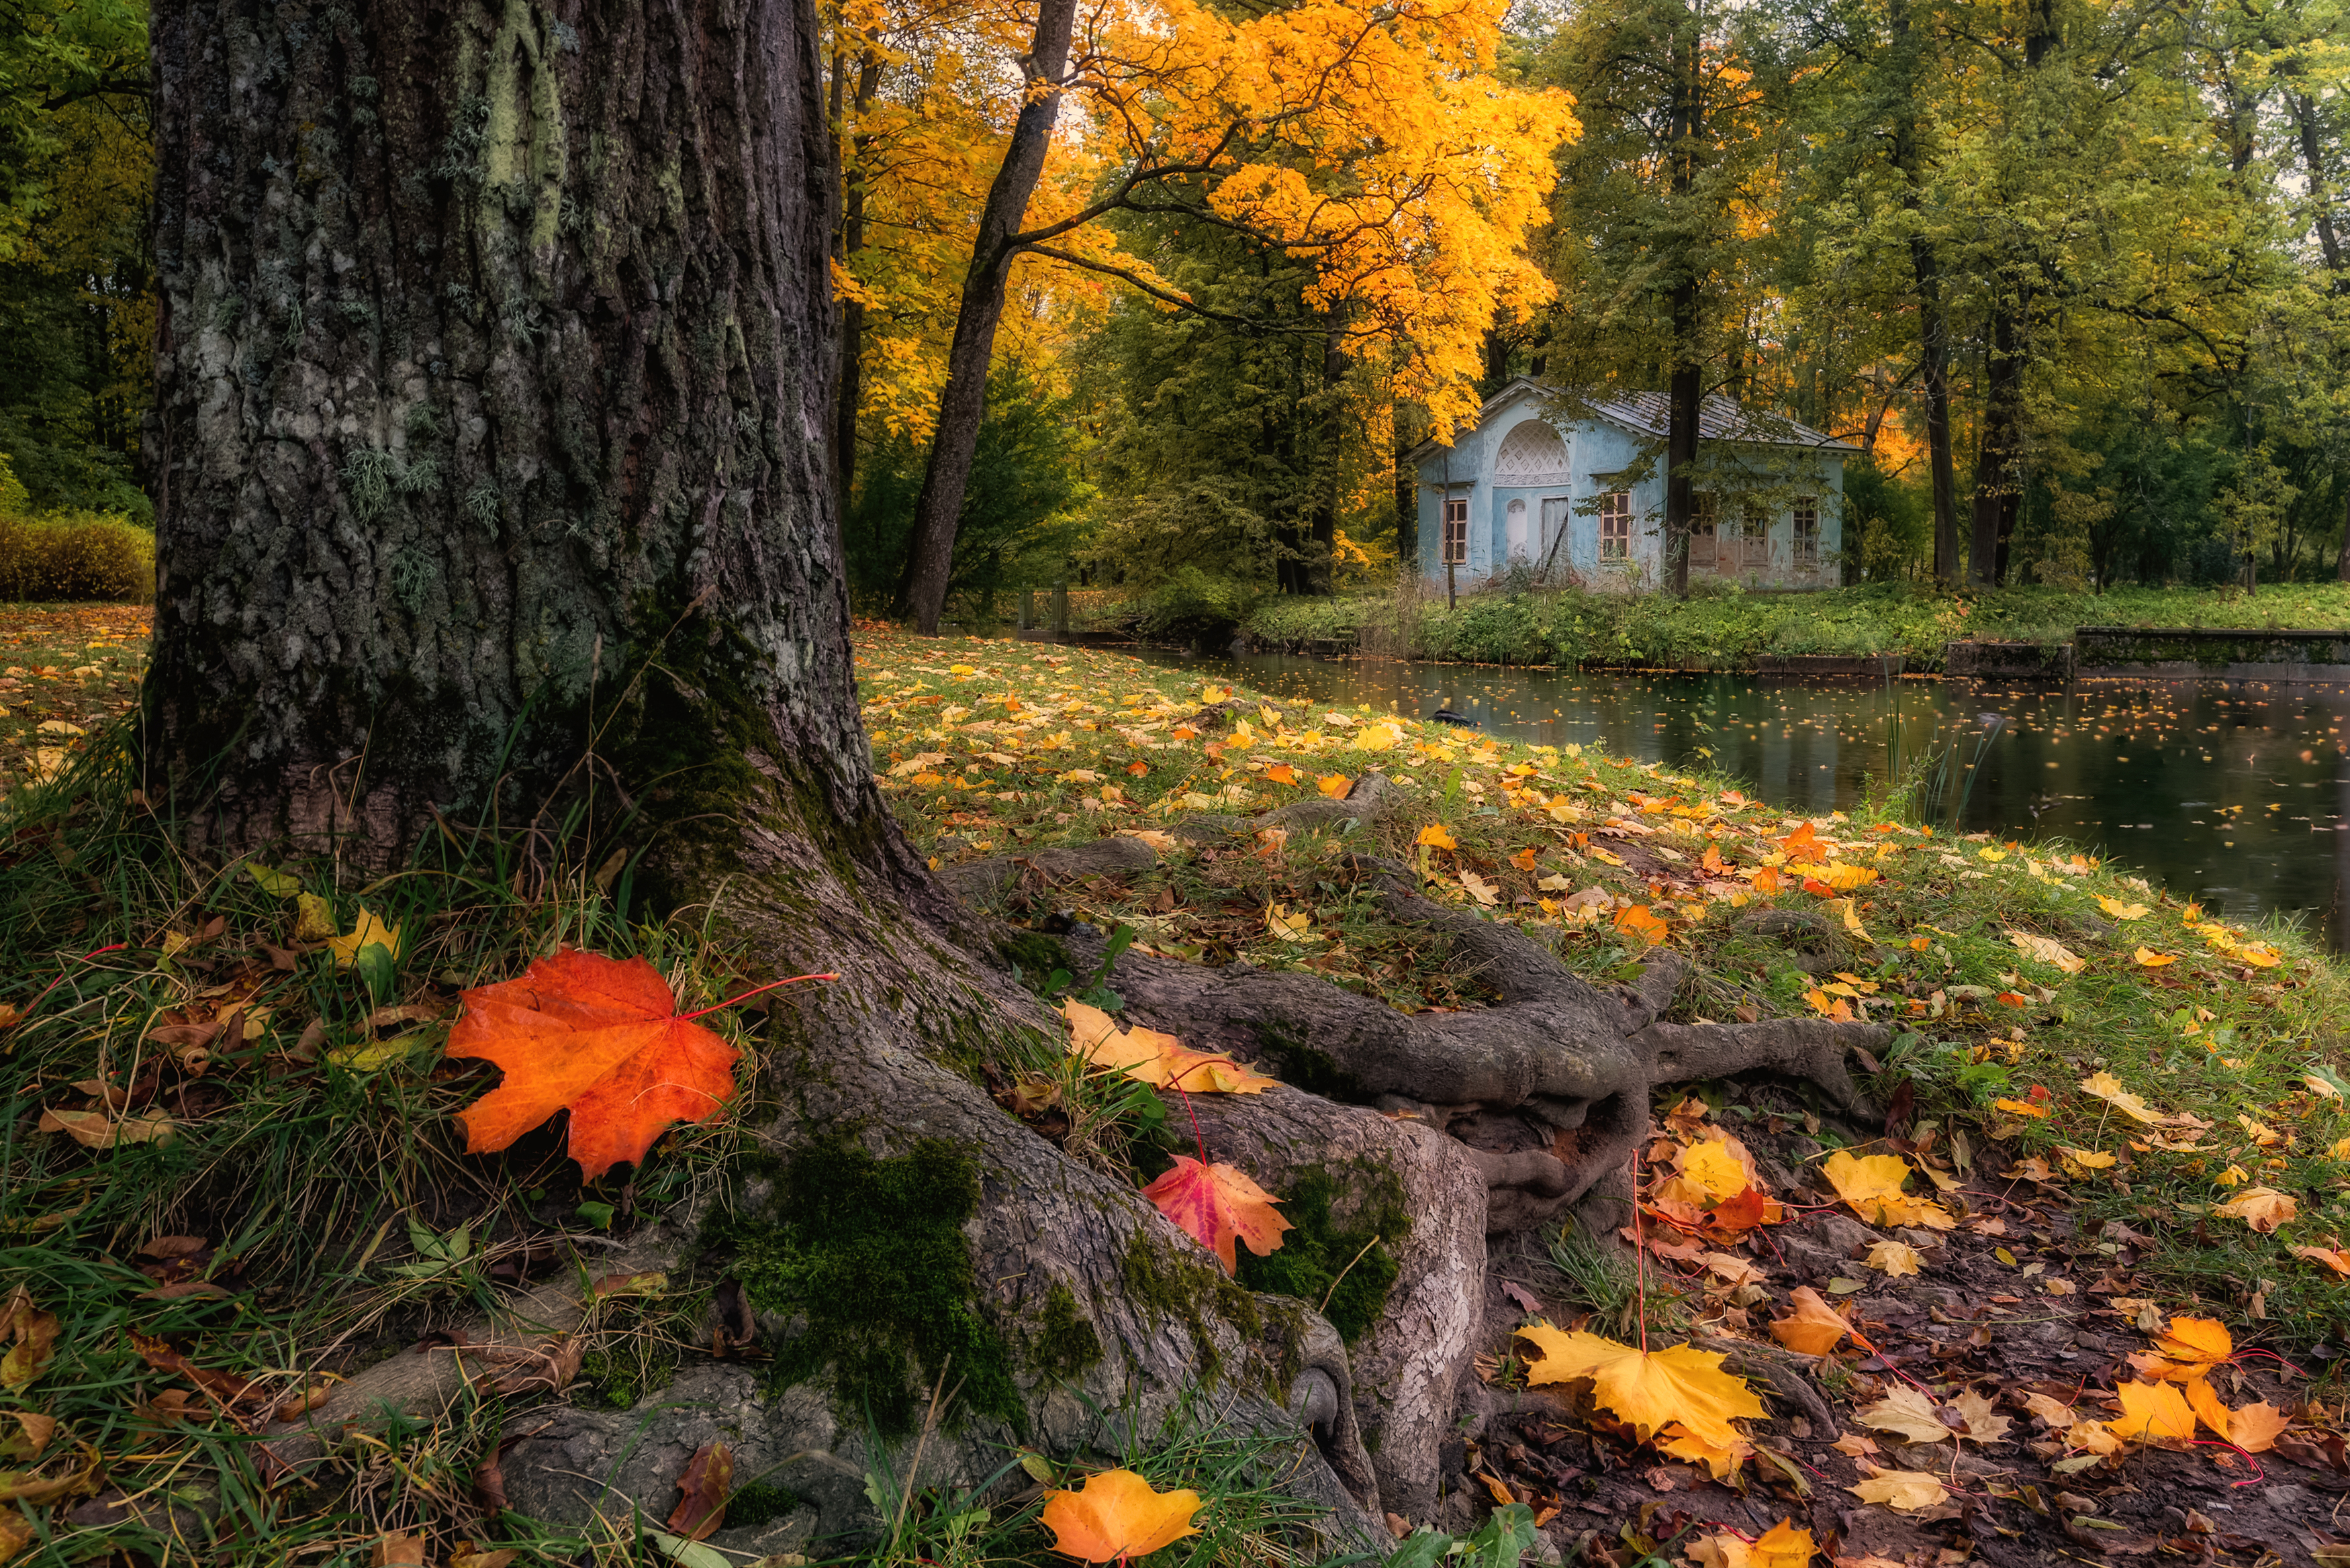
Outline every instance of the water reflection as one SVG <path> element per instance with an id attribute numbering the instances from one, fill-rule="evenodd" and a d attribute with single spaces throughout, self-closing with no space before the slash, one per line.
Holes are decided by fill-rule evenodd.
<path id="1" fill-rule="evenodd" d="M 2350 685 L 2085 680 L 2064 689 L 1930 680 L 1799 682 L 1723 675 L 1620 675 L 1263 655 L 1205 659 L 1145 652 L 1142 657 L 1235 678 L 1267 691 L 1423 715 L 1446 705 L 1495 732 L 1545 744 L 1578 742 L 1638 760 L 1713 767 L 1752 783 L 1764 799 L 1806 812 L 1852 808 L 1887 776 L 1896 733 L 1905 762 L 1957 742 L 1959 773 L 1981 752 L 1960 826 L 1967 830 L 2054 835 L 2139 867 L 2171 889 L 2236 919 L 2274 910 L 2293 914 L 2338 950 L 2343 943 L 2341 893 L 2350 865 Z"/>

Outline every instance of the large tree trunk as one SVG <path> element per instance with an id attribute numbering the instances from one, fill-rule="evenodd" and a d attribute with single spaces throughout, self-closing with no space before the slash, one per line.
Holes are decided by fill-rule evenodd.
<path id="1" fill-rule="evenodd" d="M 924 635 L 936 635 L 951 579 L 953 545 L 983 415 L 988 372 L 1019 231 L 1051 143 L 1076 11 L 1076 0 L 1040 0 L 1032 47 L 1021 63 L 1028 91 L 984 206 L 961 302 L 924 483 L 918 498 L 900 606 Z"/>
<path id="2" fill-rule="evenodd" d="M 150 787 L 199 845 L 227 852 L 283 836 L 382 865 L 446 815 L 525 821 L 576 772 L 588 713 L 606 726 L 598 749 L 625 777 L 675 780 L 640 807 L 682 824 L 743 779 L 745 749 L 766 755 L 796 798 L 876 833 L 886 815 L 868 780 L 855 705 L 823 443 L 833 334 L 825 263 L 830 168 L 807 20 L 780 0 L 708 0 L 682 9 L 590 8 L 573 26 L 520 4 L 450 6 L 416 0 L 246 7 L 168 0 L 153 19 L 161 92 L 156 233 L 161 296 L 152 464 L 159 518 L 158 638 L 145 699 Z"/>

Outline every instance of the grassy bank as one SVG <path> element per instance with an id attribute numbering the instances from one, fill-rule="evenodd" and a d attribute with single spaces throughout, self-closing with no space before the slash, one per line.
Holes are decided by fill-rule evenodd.
<path id="1" fill-rule="evenodd" d="M 1242 625 L 1253 639 L 1276 648 L 1356 646 L 1435 660 L 1543 665 L 1704 663 L 1717 669 L 1749 667 L 1764 655 L 1901 655 L 1911 669 L 1939 669 L 1945 643 L 1967 638 L 2059 645 L 2084 624 L 2238 628 L 2338 628 L 2350 625 L 2350 583 L 2266 587 L 2251 597 L 2233 589 L 2116 587 L 2101 595 L 2038 587 L 1940 595 L 1896 585 L 1870 585 L 1798 595 L 1705 590 L 1682 602 L 1662 595 L 1627 597 L 1573 591 L 1488 591 L 1464 595 L 1450 608 L 1440 597 L 1390 596 L 1332 599 L 1274 598 L 1258 605 Z"/>
<path id="2" fill-rule="evenodd" d="M 1419 867 L 1434 895 L 1537 931 L 1582 973 L 1614 975 L 1662 941 L 1691 954 L 1705 976 L 1684 1004 L 1711 1018 L 1863 1013 L 1898 1030 L 1879 1093 L 1909 1082 L 1923 1126 L 1939 1127 L 1964 1179 L 2041 1183 L 2086 1217 L 2121 1220 L 2156 1238 L 2138 1265 L 2144 1292 L 2243 1318 L 2280 1345 L 2350 1339 L 2350 1284 L 2291 1251 L 2350 1233 L 2350 1122 L 2330 1075 L 2341 1063 L 2350 972 L 2287 928 L 2230 928 L 2116 866 L 2055 845 L 1954 838 L 1917 824 L 1897 794 L 1855 815 L 1800 820 L 1746 797 L 1734 784 L 1559 748 L 1520 746 L 1361 709 L 1347 711 L 1248 694 L 1253 718 L 1221 735 L 1185 722 L 1207 695 L 1196 679 L 1105 652 L 998 642 L 930 642 L 874 630 L 862 638 L 863 674 L 879 769 L 907 827 L 941 864 L 1163 827 L 1190 813 L 1255 814 L 1378 768 L 1411 794 L 1411 809 L 1379 832 L 1377 852 Z M 1493 999 L 1434 944 L 1377 919 L 1375 898 L 1337 870 L 1341 846 L 1306 835 L 1220 854 L 1164 844 L 1158 870 L 1053 892 L 1054 903 L 1176 956 L 1310 971 L 1405 1009 L 1481 1005 Z M 1829 971 L 1750 935 L 1758 905 L 1787 909 L 1818 928 Z M 2254 1186 L 2291 1195 L 2298 1214 L 2271 1233 L 2218 1212 Z M 2144 1125 L 2079 1085 L 2103 1073 L 2180 1122 Z"/>

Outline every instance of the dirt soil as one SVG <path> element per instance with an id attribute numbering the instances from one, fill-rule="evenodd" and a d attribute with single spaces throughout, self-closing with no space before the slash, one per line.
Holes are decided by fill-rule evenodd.
<path id="1" fill-rule="evenodd" d="M 1648 1545 L 1681 1537 L 1672 1554 L 1727 1528 L 1752 1540 L 1791 1514 L 1842 1568 L 1949 1568 L 1971 1560 L 2002 1567 L 2147 1558 L 2251 1564 L 2350 1562 L 2350 1469 L 2341 1438 L 2302 1423 L 2340 1424 L 2338 1386 L 2314 1401 L 2311 1374 L 2239 1341 L 2234 1360 L 2214 1371 L 2212 1387 L 2232 1407 L 2262 1400 L 2297 1416 L 2293 1430 L 2257 1457 L 2209 1438 L 2170 1449 L 2139 1445 L 2060 1474 L 2068 1449 L 2024 1404 L 2035 1393 L 2101 1419 L 2118 1413 L 2112 1389 L 2137 1376 L 2128 1361 L 2168 1323 L 2134 1272 L 2152 1240 L 2121 1223 L 2078 1227 L 2059 1186 L 1987 1176 L 2019 1164 L 2000 1146 L 1977 1147 L 1959 1189 L 1939 1196 L 1961 1222 L 1949 1232 L 1870 1227 L 1838 1203 L 1811 1163 L 1824 1151 L 1804 1132 L 1804 1111 L 1774 1086 L 1759 1086 L 1721 1112 L 1789 1208 L 1786 1223 L 1756 1228 L 1743 1243 L 1701 1250 L 1748 1259 L 1765 1277 L 1742 1308 L 1703 1288 L 1703 1265 L 1653 1254 L 1688 1248 L 1669 1228 L 1642 1222 L 1651 1298 L 1679 1290 L 1683 1330 L 1650 1338 L 1658 1350 L 1690 1333 L 1700 1348 L 1725 1350 L 1773 1411 L 1749 1425 L 1759 1451 L 1727 1486 L 1697 1465 L 1666 1461 L 1590 1404 L 1586 1384 L 1528 1387 L 1519 1324 L 1539 1318 L 1569 1329 L 1586 1314 L 1531 1236 L 1496 1240 L 1489 1283 L 1484 1387 L 1463 1403 L 1486 1408 L 1447 1449 L 1448 1527 L 1465 1527 L 1496 1500 L 1529 1503 L 1567 1560 L 1630 1565 Z M 1950 1400 L 1972 1390 L 2012 1423 L 1995 1440 L 1918 1443 L 1859 1424 L 1855 1414 L 1909 1381 Z M 1731 1325 L 1758 1338 L 1806 1284 L 1841 1310 L 1870 1348 L 1847 1341 L 1824 1359 L 1747 1349 L 1709 1333 Z M 1880 1469 L 1933 1473 L 1950 1490 L 1948 1501 L 1916 1512 L 1862 1503 L 1846 1490 L 1864 1478 L 1863 1457 Z M 1887 1279 L 1861 1260 L 1887 1237 L 1908 1242 L 1924 1256 L 1917 1275 Z M 1929 1150 L 1897 1137 L 1875 1147 L 1917 1158 Z"/>

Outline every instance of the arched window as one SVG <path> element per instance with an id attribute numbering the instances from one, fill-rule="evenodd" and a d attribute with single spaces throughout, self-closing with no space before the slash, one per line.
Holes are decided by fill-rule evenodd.
<path id="1" fill-rule="evenodd" d="M 1565 483 L 1568 479 L 1569 462 L 1565 442 L 1553 427 L 1538 418 L 1523 421 L 1506 433 L 1496 454 L 1492 481 L 1498 485 L 1530 485 Z"/>

